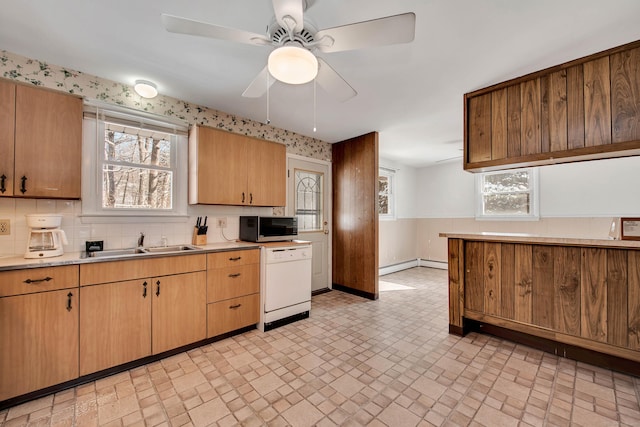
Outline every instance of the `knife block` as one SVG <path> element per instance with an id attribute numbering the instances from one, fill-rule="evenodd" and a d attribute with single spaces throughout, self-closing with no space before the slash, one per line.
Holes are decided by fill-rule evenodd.
<path id="1" fill-rule="evenodd" d="M 207 238 L 206 234 L 199 235 L 197 234 L 198 230 L 198 227 L 194 227 L 193 233 L 192 236 L 192 244 L 195 245 L 206 245 L 207 243 Z"/>

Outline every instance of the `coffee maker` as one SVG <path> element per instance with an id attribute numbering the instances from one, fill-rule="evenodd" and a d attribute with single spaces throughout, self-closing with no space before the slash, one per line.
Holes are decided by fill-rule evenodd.
<path id="1" fill-rule="evenodd" d="M 68 243 L 65 232 L 60 228 L 62 217 L 61 215 L 47 214 L 31 214 L 26 216 L 26 220 L 27 226 L 31 228 L 28 239 L 27 249 L 25 254 L 25 258 L 45 258 L 59 256 L 64 254 L 63 245 Z"/>

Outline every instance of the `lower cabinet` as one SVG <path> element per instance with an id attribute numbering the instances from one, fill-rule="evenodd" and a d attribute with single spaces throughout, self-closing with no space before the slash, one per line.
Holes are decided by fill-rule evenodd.
<path id="1" fill-rule="evenodd" d="M 64 267 L 40 268 L 16 271 L 0 272 L 0 340 L 2 347 L 0 354 L 0 401 L 75 379 L 78 375 L 78 282 L 77 265 Z"/>
<path id="2" fill-rule="evenodd" d="M 259 320 L 260 289 L 259 282 L 259 261 L 260 251 L 256 249 L 225 252 L 211 253 L 207 255 L 207 337 L 212 337 L 257 324 Z"/>
<path id="3" fill-rule="evenodd" d="M 191 256 L 120 261 L 81 265 L 80 312 L 80 375 L 85 375 L 206 339 L 206 287 L 205 254 Z M 99 277 L 108 277 L 108 280 L 126 278 L 131 279 L 95 284 L 89 283 L 100 281 Z M 167 275 L 151 276 L 151 272 L 159 272 Z"/>

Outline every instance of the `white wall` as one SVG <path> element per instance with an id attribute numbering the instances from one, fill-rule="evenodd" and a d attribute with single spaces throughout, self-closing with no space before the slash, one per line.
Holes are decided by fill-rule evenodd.
<path id="1" fill-rule="evenodd" d="M 416 207 L 416 194 L 418 182 L 417 177 L 417 170 L 411 166 L 403 165 L 388 159 L 380 158 L 378 166 L 396 170 L 395 177 L 395 198 L 396 218 L 400 219 L 405 218 L 415 218 L 417 214 Z"/>

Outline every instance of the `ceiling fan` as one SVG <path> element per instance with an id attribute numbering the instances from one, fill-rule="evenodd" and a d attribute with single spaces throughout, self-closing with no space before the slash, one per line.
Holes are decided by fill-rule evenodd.
<path id="1" fill-rule="evenodd" d="M 274 48 L 269 57 L 268 63 L 242 94 L 246 97 L 261 97 L 276 80 L 291 84 L 302 84 L 315 79 L 317 84 L 340 101 L 345 101 L 358 93 L 342 77 L 321 58 L 316 56 L 315 52 L 326 53 L 338 52 L 370 47 L 412 42 L 415 32 L 415 13 L 407 13 L 339 26 L 318 31 L 304 17 L 304 12 L 316 0 L 272 0 L 275 18 L 267 28 L 266 35 L 216 25 L 167 14 L 160 15 L 165 29 L 169 32 L 199 36 L 261 46 L 270 46 Z"/>

